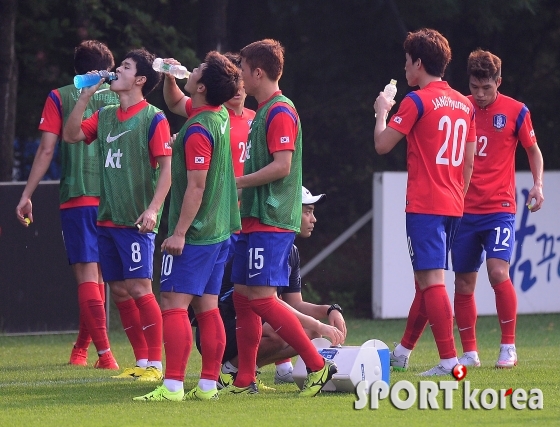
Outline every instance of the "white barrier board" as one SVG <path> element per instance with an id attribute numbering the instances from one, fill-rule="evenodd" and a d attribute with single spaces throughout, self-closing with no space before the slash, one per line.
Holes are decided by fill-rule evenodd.
<path id="1" fill-rule="evenodd" d="M 520 314 L 554 312 L 560 312 L 560 190 L 560 172 L 553 171 L 544 173 L 544 191 L 545 201 L 542 209 L 534 214 L 525 207 L 527 195 L 533 184 L 531 172 L 516 172 L 517 190 L 516 239 L 510 270 L 510 274 L 518 295 L 518 310 Z M 406 318 L 414 295 L 414 284 L 412 268 L 406 242 L 405 219 L 405 199 L 407 174 L 403 172 L 374 173 L 373 184 L 373 241 L 372 310 L 374 318 Z M 492 315 L 496 313 L 494 293 L 488 281 L 485 262 L 479 272 L 475 296 L 479 315 Z M 446 287 L 452 302 L 454 291 L 454 276 L 451 269 L 445 273 Z"/>

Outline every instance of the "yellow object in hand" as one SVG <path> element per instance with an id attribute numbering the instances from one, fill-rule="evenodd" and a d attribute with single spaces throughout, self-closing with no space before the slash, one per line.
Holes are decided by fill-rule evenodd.
<path id="1" fill-rule="evenodd" d="M 24 218 L 25 223 L 28 225 L 32 222 L 31 221 L 30 219 L 26 217 L 27 218 Z"/>

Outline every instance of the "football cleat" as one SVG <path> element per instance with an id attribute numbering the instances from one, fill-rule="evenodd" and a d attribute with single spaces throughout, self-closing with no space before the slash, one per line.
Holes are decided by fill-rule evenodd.
<path id="1" fill-rule="evenodd" d="M 481 365 L 480 359 L 479 358 L 477 354 L 475 357 L 473 357 L 469 355 L 463 354 L 458 360 L 460 365 L 461 363 L 463 366 L 472 367 L 480 367 Z"/>
<path id="2" fill-rule="evenodd" d="M 184 390 L 182 389 L 175 392 L 170 392 L 163 384 L 155 389 L 155 390 L 145 395 L 133 398 L 134 401 L 182 401 L 184 397 Z"/>
<path id="3" fill-rule="evenodd" d="M 77 348 L 74 346 L 71 353 L 70 359 L 68 363 L 68 364 L 72 365 L 81 366 L 87 366 L 87 360 L 88 350 L 86 347 L 85 349 L 81 348 Z"/>
<path id="4" fill-rule="evenodd" d="M 218 392 L 217 388 L 212 389 L 208 391 L 202 391 L 198 385 L 197 386 L 185 394 L 183 400 L 218 400 Z"/>
<path id="5" fill-rule="evenodd" d="M 94 368 L 100 369 L 119 370 L 119 367 L 111 351 L 110 350 L 100 355 L 98 360 L 94 363 Z"/>
<path id="6" fill-rule="evenodd" d="M 317 371 L 313 372 L 309 372 L 305 381 L 304 382 L 303 387 L 298 396 L 305 397 L 312 397 L 317 395 L 334 374 L 338 372 L 338 368 L 334 362 L 325 359 L 325 363 L 323 368 Z"/>
<path id="7" fill-rule="evenodd" d="M 505 369 L 510 369 L 517 365 L 518 361 L 517 360 L 517 355 L 515 346 L 501 346 L 500 353 L 498 359 L 495 365 L 497 369 L 498 368 Z"/>
<path id="8" fill-rule="evenodd" d="M 440 364 L 429 370 L 421 373 L 418 375 L 427 377 L 432 376 L 442 376 L 451 375 L 452 373 L 452 369 L 447 369 L 445 368 Z"/>
<path id="9" fill-rule="evenodd" d="M 403 355 L 397 356 L 394 354 L 394 350 L 390 352 L 390 368 L 391 366 L 393 371 L 406 371 L 408 367 L 409 361 L 409 356 Z M 396 347 L 399 343 L 393 343 Z"/>
<path id="10" fill-rule="evenodd" d="M 163 378 L 163 374 L 162 370 L 152 366 L 148 366 L 142 374 L 135 379 L 138 381 L 152 382 L 161 381 Z"/>
<path id="11" fill-rule="evenodd" d="M 222 388 L 219 392 L 219 394 L 257 394 L 258 390 L 257 386 L 255 382 L 252 382 L 249 386 L 243 387 L 238 387 L 232 384 L 226 387 Z"/>
<path id="12" fill-rule="evenodd" d="M 274 380 L 274 384 L 281 384 L 294 383 L 293 375 L 293 369 L 292 369 L 287 373 L 281 376 L 276 370 L 275 373 Z"/>
<path id="13" fill-rule="evenodd" d="M 220 390 L 233 384 L 234 381 L 237 375 L 237 373 L 231 372 L 226 373 L 222 371 L 220 371 L 219 377 L 217 383 L 217 388 Z"/>
<path id="14" fill-rule="evenodd" d="M 256 371 L 255 377 L 256 379 L 257 389 L 260 391 L 274 391 L 277 389 L 268 386 L 263 383 L 258 376 L 260 373 L 260 371 Z"/>
<path id="15" fill-rule="evenodd" d="M 111 377 L 111 378 L 124 379 L 135 379 L 142 375 L 146 370 L 147 369 L 142 367 L 136 366 L 129 368 L 125 368 L 123 372 L 120 374 Z"/>

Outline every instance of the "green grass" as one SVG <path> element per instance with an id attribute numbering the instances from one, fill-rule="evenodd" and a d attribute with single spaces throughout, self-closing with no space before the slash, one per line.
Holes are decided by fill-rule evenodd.
<path id="1" fill-rule="evenodd" d="M 519 366 L 512 370 L 497 370 L 493 368 L 497 355 L 500 334 L 496 317 L 481 317 L 478 323 L 478 333 L 480 356 L 483 366 L 469 371 L 467 378 L 471 383 L 471 388 L 516 389 L 540 388 L 544 395 L 544 410 L 515 410 L 510 405 L 504 410 L 462 410 L 462 386 L 454 395 L 453 410 L 419 410 L 416 405 L 408 410 L 397 410 L 385 399 L 378 410 L 354 410 L 355 395 L 325 392 L 313 399 L 298 398 L 296 385 L 277 386 L 277 391 L 251 396 L 224 396 L 214 402 L 133 402 L 131 398 L 151 391 L 155 386 L 138 382 L 110 379 L 110 372 L 66 365 L 74 335 L 53 335 L 18 337 L 0 336 L 0 426 L 183 426 L 316 426 L 451 426 L 473 424 L 480 426 L 509 426 L 522 425 L 557 426 L 560 421 L 560 314 L 519 316 L 517 334 Z M 347 345 L 358 345 L 374 337 L 390 345 L 399 339 L 404 329 L 404 320 L 373 321 L 369 320 L 349 320 Z M 433 366 L 438 359 L 431 332 L 427 330 L 413 353 L 409 372 L 391 374 L 391 383 L 406 379 L 417 385 L 418 373 Z M 112 329 L 110 338 L 113 352 L 122 368 L 134 364 L 132 352 L 124 333 Z M 185 385 L 186 390 L 196 385 L 201 364 L 200 357 L 195 348 L 190 359 Z M 273 382 L 273 366 L 263 368 L 262 380 L 270 386 Z M 89 364 L 94 364 L 95 355 L 90 353 Z M 437 398 L 442 408 L 443 393 Z"/>

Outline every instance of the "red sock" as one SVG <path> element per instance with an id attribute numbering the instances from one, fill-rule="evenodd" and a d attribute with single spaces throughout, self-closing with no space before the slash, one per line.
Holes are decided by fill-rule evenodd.
<path id="1" fill-rule="evenodd" d="M 192 331 L 188 315 L 188 310 L 177 308 L 162 311 L 163 325 L 163 337 L 165 345 L 166 364 L 165 365 L 165 379 L 170 379 L 183 382 L 189 357 L 191 351 L 193 340 Z"/>
<path id="2" fill-rule="evenodd" d="M 131 298 L 123 302 L 116 302 L 116 306 L 119 311 L 122 325 L 132 347 L 136 360 L 148 359 L 148 348 L 142 329 L 142 325 L 140 319 L 140 315 L 134 299 Z"/>
<path id="3" fill-rule="evenodd" d="M 163 324 L 161 311 L 154 294 L 150 293 L 135 300 L 137 306 L 140 313 L 140 317 L 145 340 L 148 347 L 148 361 L 162 361 L 162 346 Z"/>
<path id="4" fill-rule="evenodd" d="M 285 358 L 287 359 L 280 360 L 275 362 L 276 367 L 277 366 L 284 363 L 291 363 L 291 358 Z"/>
<path id="5" fill-rule="evenodd" d="M 105 283 L 100 283 L 98 284 L 99 288 L 99 292 L 101 297 L 102 302 L 105 304 L 106 300 L 106 291 L 105 293 L 106 288 Z"/>
<path id="6" fill-rule="evenodd" d="M 250 383 L 255 381 L 255 370 L 258 348 L 262 334 L 262 326 L 261 319 L 251 308 L 248 298 L 234 291 L 233 298 L 236 314 L 236 336 L 238 351 L 238 373 L 233 385 L 240 387 L 247 387 Z"/>
<path id="7" fill-rule="evenodd" d="M 84 315 L 80 309 L 79 320 L 79 328 L 78 335 L 75 342 L 74 347 L 83 349 L 87 350 L 92 340 L 85 322 Z"/>
<path id="8" fill-rule="evenodd" d="M 476 332 L 477 311 L 474 294 L 461 294 L 455 293 L 454 300 L 455 317 L 460 336 L 463 349 L 463 352 L 473 351 L 477 351 Z"/>
<path id="9" fill-rule="evenodd" d="M 516 315 L 517 313 L 517 299 L 515 289 L 509 277 L 507 280 L 493 287 L 495 293 L 497 314 L 501 329 L 502 335 L 501 340 L 501 344 L 515 344 Z"/>
<path id="10" fill-rule="evenodd" d="M 109 349 L 109 342 L 106 329 L 106 318 L 104 306 L 99 293 L 99 287 L 97 283 L 93 282 L 86 282 L 78 285 L 78 297 L 81 314 L 82 313 L 89 332 L 96 348 L 100 351 Z"/>
<path id="11" fill-rule="evenodd" d="M 444 284 L 437 284 L 428 287 L 422 292 L 429 321 L 439 353 L 441 359 L 449 359 L 457 356 L 454 342 L 453 329 L 453 319 L 451 306 L 447 292 Z"/>
<path id="12" fill-rule="evenodd" d="M 401 345 L 410 350 L 414 349 L 428 322 L 422 291 L 420 290 L 417 282 L 415 282 L 415 287 L 416 289 L 415 296 L 410 308 L 405 330 L 401 341 Z"/>
<path id="13" fill-rule="evenodd" d="M 202 369 L 200 378 L 217 381 L 219 377 L 221 364 L 226 344 L 226 338 L 224 326 L 218 308 L 215 308 L 195 315 L 198 322 L 198 328 L 200 328 L 202 363 Z"/>
<path id="14" fill-rule="evenodd" d="M 289 344 L 300 355 L 308 369 L 315 371 L 322 369 L 324 365 L 324 360 L 307 336 L 301 324 L 295 315 L 287 308 L 280 303 L 275 296 L 271 296 L 264 298 L 254 299 L 250 301 L 251 308 L 265 320 L 281 338 Z"/>

